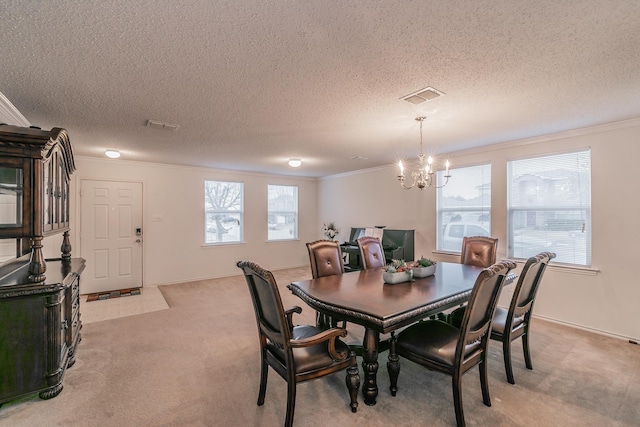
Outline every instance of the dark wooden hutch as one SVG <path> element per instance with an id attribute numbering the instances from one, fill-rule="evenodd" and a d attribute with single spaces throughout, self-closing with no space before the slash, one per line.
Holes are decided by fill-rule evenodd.
<path id="1" fill-rule="evenodd" d="M 86 262 L 80 258 L 72 258 L 69 231 L 70 204 L 69 199 L 70 177 L 75 168 L 70 141 L 66 131 L 57 127 L 49 131 L 0 124 L 0 238 L 15 241 L 15 253 L 4 257 L 0 267 L 0 404 L 18 397 L 34 393 L 45 399 L 57 396 L 62 389 L 62 380 L 66 369 L 75 363 L 75 351 L 80 339 L 80 316 L 79 279 Z M 43 238 L 62 232 L 61 257 L 45 260 L 42 252 Z"/>

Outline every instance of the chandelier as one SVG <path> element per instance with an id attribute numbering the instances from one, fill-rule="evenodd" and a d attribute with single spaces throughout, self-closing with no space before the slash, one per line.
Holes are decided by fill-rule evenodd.
<path id="1" fill-rule="evenodd" d="M 445 180 L 443 184 L 437 187 L 434 177 L 433 159 L 430 155 L 427 159 L 423 151 L 422 130 L 422 124 L 426 117 L 422 116 L 415 119 L 415 120 L 420 122 L 420 153 L 418 156 L 418 170 L 410 172 L 414 182 L 410 185 L 405 185 L 405 180 L 404 167 L 401 160 L 398 162 L 399 172 L 398 179 L 402 187 L 407 190 L 412 188 L 415 186 L 421 190 L 427 187 L 442 188 L 447 184 L 450 177 L 449 170 L 450 162 L 447 160 L 445 164 Z"/>

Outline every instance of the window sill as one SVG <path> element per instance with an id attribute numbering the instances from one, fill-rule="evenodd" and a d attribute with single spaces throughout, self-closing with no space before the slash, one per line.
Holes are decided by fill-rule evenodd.
<path id="1" fill-rule="evenodd" d="M 558 264 L 553 262 L 548 266 L 548 271 L 556 271 L 566 273 L 593 276 L 597 275 L 600 271 L 599 269 L 591 267 L 584 267 L 566 264 Z M 449 252 L 447 251 L 438 250 L 431 252 L 434 254 L 448 256 L 455 256 L 460 257 L 460 252 Z M 517 264 L 521 266 L 525 264 L 526 260 L 522 259 L 518 259 L 508 258 L 517 263 Z"/>
<path id="2" fill-rule="evenodd" d="M 200 247 L 207 248 L 217 247 L 228 246 L 238 246 L 246 244 L 246 242 L 242 241 L 238 242 L 232 242 L 212 243 L 203 243 Z"/>
<path id="3" fill-rule="evenodd" d="M 297 239 L 286 239 L 272 240 L 268 240 L 264 243 L 271 244 L 285 243 L 296 242 L 300 242 L 300 239 L 296 238 Z"/>

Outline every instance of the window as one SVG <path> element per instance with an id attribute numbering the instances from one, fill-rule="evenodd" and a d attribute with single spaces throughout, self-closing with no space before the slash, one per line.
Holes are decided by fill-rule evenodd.
<path id="1" fill-rule="evenodd" d="M 591 223 L 590 150 L 578 152 L 512 161 L 508 163 L 508 256 L 516 258 L 527 258 L 543 251 L 555 252 L 557 256 L 554 261 L 583 266 L 591 266 Z"/>
<path id="2" fill-rule="evenodd" d="M 243 184 L 236 182 L 205 181 L 205 190 L 204 194 L 205 204 L 205 244 L 234 243 L 241 242 L 243 238 Z"/>
<path id="3" fill-rule="evenodd" d="M 491 236 L 491 164 L 482 165 L 454 169 L 450 169 L 451 178 L 446 186 L 437 189 L 437 232 L 436 237 L 438 250 L 460 252 L 463 236 Z M 440 170 L 437 174 L 437 185 L 442 185 L 444 172 Z"/>
<path id="4" fill-rule="evenodd" d="M 268 240 L 288 240 L 297 239 L 298 235 L 298 229 L 297 225 L 298 221 L 298 188 L 294 186 L 268 185 Z"/>

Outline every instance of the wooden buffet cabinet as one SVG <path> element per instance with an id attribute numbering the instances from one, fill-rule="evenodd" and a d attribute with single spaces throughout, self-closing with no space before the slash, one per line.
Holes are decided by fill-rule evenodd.
<path id="1" fill-rule="evenodd" d="M 70 212 L 69 193 L 70 175 L 75 169 L 69 137 L 64 129 L 55 128 L 50 131 L 5 125 L 0 125 L 0 237 L 3 249 L 0 267 L 0 404 L 35 392 L 45 400 L 60 394 L 65 370 L 75 362 L 76 347 L 81 339 L 79 280 L 85 265 L 84 259 L 71 257 L 71 248 L 69 236 L 69 216 Z M 44 260 L 42 249 L 43 237 L 62 233 L 61 258 Z M 13 252 L 7 256 L 7 247 Z"/>

